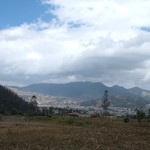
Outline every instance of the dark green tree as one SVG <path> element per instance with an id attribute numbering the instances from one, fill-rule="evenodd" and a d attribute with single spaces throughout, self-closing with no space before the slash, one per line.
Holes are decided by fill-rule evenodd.
<path id="1" fill-rule="evenodd" d="M 107 113 L 108 107 L 110 104 L 109 100 L 108 99 L 108 91 L 106 90 L 105 89 L 104 94 L 101 105 L 105 113 Z"/>
<path id="2" fill-rule="evenodd" d="M 139 122 L 143 119 L 145 118 L 145 112 L 142 110 L 138 110 L 138 108 L 136 113 L 138 121 Z"/>

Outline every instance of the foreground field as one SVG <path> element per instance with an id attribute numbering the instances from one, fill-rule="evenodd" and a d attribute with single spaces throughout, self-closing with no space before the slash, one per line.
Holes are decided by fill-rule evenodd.
<path id="1" fill-rule="evenodd" d="M 120 119 L 111 119 L 89 118 L 82 118 L 60 117 L 54 117 L 50 118 L 42 117 L 3 117 L 0 123 L 0 150 L 150 150 L 150 123 L 144 121 L 139 123 L 135 120 L 130 121 L 129 123 L 125 123 Z"/>

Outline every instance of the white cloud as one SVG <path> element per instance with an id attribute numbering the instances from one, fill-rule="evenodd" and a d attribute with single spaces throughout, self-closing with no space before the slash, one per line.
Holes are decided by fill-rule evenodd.
<path id="1" fill-rule="evenodd" d="M 76 48 L 79 52 L 80 51 L 79 44 L 77 40 L 72 38 L 67 32 L 66 28 L 60 27 L 50 27 L 43 30 L 36 30 L 36 29 L 32 27 L 36 25 L 23 25 L 19 27 L 16 27 L 4 30 L 1 31 L 0 50 L 1 61 L 1 65 L 4 64 L 5 66 L 2 71 L 2 72 L 6 73 L 10 73 L 11 71 L 14 73 L 35 74 L 33 73 L 40 74 L 53 72 L 57 72 L 62 63 L 64 58 L 68 56 L 68 57 L 77 53 Z"/>
<path id="2" fill-rule="evenodd" d="M 150 7 L 150 1 L 148 0 L 143 0 L 145 1 L 140 0 L 132 1 L 128 0 L 123 2 L 124 1 L 118 0 L 86 0 L 75 0 L 77 1 L 71 0 L 42 0 L 44 1 L 51 5 L 57 6 L 53 14 L 57 16 L 59 20 L 60 21 L 64 23 L 68 23 L 72 22 L 80 24 L 85 24 L 86 26 L 90 26 L 89 30 L 97 30 L 98 34 L 95 38 L 99 37 L 100 36 L 105 36 L 109 35 L 110 36 L 116 40 L 124 39 L 128 39 L 136 35 L 136 31 L 134 31 L 134 28 L 139 27 L 150 24 L 149 16 L 150 12 L 149 5 Z"/>
<path id="3" fill-rule="evenodd" d="M 27 83 L 47 81 L 52 82 L 62 82 L 82 80 L 101 81 L 108 84 L 121 84 L 127 86 L 137 86 L 148 87 L 147 83 L 150 79 L 149 71 L 150 53 L 149 46 L 150 48 L 150 33 L 141 30 L 141 27 L 150 27 L 150 21 L 149 17 L 150 11 L 150 1 L 148 0 L 125 1 L 117 0 L 60 0 L 42 0 L 43 3 L 50 6 L 49 12 L 56 16 L 48 22 L 41 21 L 42 19 L 35 23 L 31 24 L 23 24 L 19 26 L 0 30 L 0 63 L 1 69 L 0 74 L 9 76 L 10 75 L 16 76 L 11 79 L 17 80 L 22 83 Z M 19 78 L 21 74 L 22 78 Z"/>

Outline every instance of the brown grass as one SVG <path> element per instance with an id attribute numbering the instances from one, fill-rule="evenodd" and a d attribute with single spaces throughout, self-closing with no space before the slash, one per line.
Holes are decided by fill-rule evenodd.
<path id="1" fill-rule="evenodd" d="M 150 123 L 144 121 L 139 124 L 135 119 L 126 124 L 122 120 L 116 119 L 112 120 L 110 119 L 88 118 L 76 118 L 66 117 L 44 118 L 37 118 L 9 117 L 5 117 L 0 123 L 0 150 L 150 150 Z"/>

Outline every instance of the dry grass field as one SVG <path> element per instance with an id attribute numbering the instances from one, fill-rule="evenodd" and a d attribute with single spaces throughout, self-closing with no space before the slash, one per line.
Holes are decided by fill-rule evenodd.
<path id="1" fill-rule="evenodd" d="M 111 119 L 89 118 L 82 118 L 60 117 L 54 117 L 50 118 L 46 117 L 19 117 L 15 116 L 15 117 L 10 116 L 8 117 L 3 117 L 0 123 L 0 150 L 150 150 L 150 123 L 145 121 L 138 123 L 137 120 L 132 120 L 128 123 L 124 123 L 121 119 Z"/>

